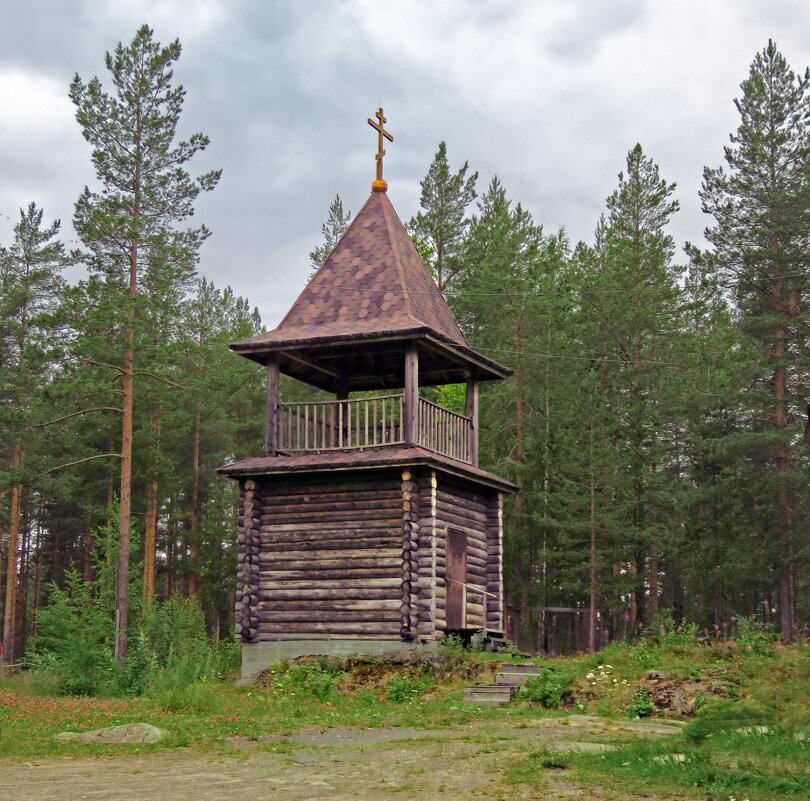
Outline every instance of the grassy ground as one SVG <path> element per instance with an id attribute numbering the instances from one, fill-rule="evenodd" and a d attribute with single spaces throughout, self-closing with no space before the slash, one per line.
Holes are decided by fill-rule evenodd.
<path id="1" fill-rule="evenodd" d="M 262 686 L 239 688 L 226 684 L 201 684 L 166 690 L 156 696 L 130 699 L 66 698 L 48 696 L 27 677 L 11 676 L 0 681 L 0 756 L 20 761 L 57 755 L 144 754 L 186 749 L 224 753 L 240 740 L 280 754 L 291 745 L 275 736 L 342 726 L 427 729 L 457 734 L 473 723 L 478 739 L 496 731 L 536 730 L 547 716 L 595 714 L 618 723 L 641 716 L 682 718 L 690 723 L 668 738 L 649 740 L 633 736 L 632 728 L 614 729 L 600 739 L 615 749 L 594 753 L 558 749 L 553 739 L 540 745 L 528 737 L 500 768 L 507 783 L 530 792 L 559 783 L 561 777 L 579 787 L 600 788 L 603 797 L 641 797 L 651 791 L 659 797 L 762 801 L 810 798 L 810 648 L 806 641 L 784 649 L 766 641 L 693 643 L 672 633 L 634 646 L 615 645 L 600 654 L 539 661 L 540 674 L 523 698 L 501 710 L 462 706 L 462 686 L 479 670 L 484 681 L 496 665 L 483 656 L 452 656 L 441 671 L 358 663 L 347 672 L 324 662 L 276 669 L 266 674 Z M 157 745 L 117 746 L 57 744 L 52 736 L 64 730 L 87 730 L 136 721 L 147 722 L 168 729 L 171 737 Z"/>

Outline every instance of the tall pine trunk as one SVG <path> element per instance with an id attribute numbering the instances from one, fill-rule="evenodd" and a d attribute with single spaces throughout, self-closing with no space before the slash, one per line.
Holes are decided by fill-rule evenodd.
<path id="1" fill-rule="evenodd" d="M 199 516 L 199 490 L 200 468 L 200 438 L 201 410 L 198 403 L 195 411 L 193 437 L 193 476 L 190 518 L 190 527 L 189 538 L 190 542 L 189 561 L 188 596 L 200 599 L 200 547 L 198 526 Z"/>
<path id="2" fill-rule="evenodd" d="M 153 411 L 152 429 L 153 439 L 153 457 L 150 475 L 148 479 L 147 490 L 144 541 L 143 590 L 143 610 L 145 614 L 154 600 L 158 508 L 158 493 L 159 487 L 158 466 L 160 451 L 161 421 L 161 407 L 157 406 Z"/>

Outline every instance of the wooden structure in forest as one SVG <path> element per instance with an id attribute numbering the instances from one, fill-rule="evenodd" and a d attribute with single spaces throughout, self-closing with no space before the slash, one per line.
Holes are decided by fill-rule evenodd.
<path id="1" fill-rule="evenodd" d="M 276 330 L 232 344 L 232 350 L 267 367 L 267 418 L 265 454 L 220 468 L 241 486 L 235 626 L 243 644 L 243 675 L 253 675 L 276 658 L 308 654 L 372 653 L 434 643 L 448 632 L 482 630 L 496 636 L 504 630 L 502 571 L 502 498 L 514 485 L 478 468 L 478 382 L 507 377 L 509 370 L 471 349 L 388 198 L 380 160 L 371 196 Z M 332 399 L 300 403 L 279 403 L 280 372 L 331 393 Z M 420 396 L 419 387 L 466 383 L 465 413 L 448 410 Z"/>

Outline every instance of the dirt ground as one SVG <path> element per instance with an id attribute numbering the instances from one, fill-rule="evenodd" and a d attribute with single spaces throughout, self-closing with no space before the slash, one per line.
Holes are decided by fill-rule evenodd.
<path id="1" fill-rule="evenodd" d="M 405 798 L 429 801 L 436 799 L 543 799 L 547 801 L 570 801 L 574 799 L 651 799 L 650 795 L 607 794 L 573 785 L 562 771 L 550 771 L 539 789 L 510 784 L 503 778 L 506 767 L 544 743 L 559 749 L 598 751 L 608 748 L 617 735 L 631 733 L 644 737 L 661 737 L 675 732 L 673 725 L 642 721 L 617 724 L 588 716 L 574 716 L 565 718 L 547 718 L 513 724 L 508 721 L 474 723 L 437 731 L 405 728 L 304 730 L 288 737 L 272 737 L 259 742 L 234 738 L 217 751 L 203 753 L 187 750 L 137 756 L 72 758 L 52 757 L 25 762 L 0 760 L 4 800 L 9 801 L 77 801 L 81 799 L 115 799 L 119 801 L 296 801 L 307 799 L 362 799 L 368 801 Z"/>

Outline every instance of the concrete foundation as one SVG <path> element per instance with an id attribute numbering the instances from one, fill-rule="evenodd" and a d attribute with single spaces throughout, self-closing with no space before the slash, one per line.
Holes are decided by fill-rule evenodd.
<path id="1" fill-rule="evenodd" d="M 400 639 L 371 639 L 340 637 L 316 639 L 293 638 L 242 644 L 242 669 L 241 674 L 243 682 L 255 679 L 259 673 L 276 660 L 293 659 L 300 656 L 312 656 L 321 655 L 337 657 L 344 657 L 352 655 L 375 656 L 390 652 L 423 651 L 435 651 L 438 646 L 437 641 L 404 641 Z"/>

